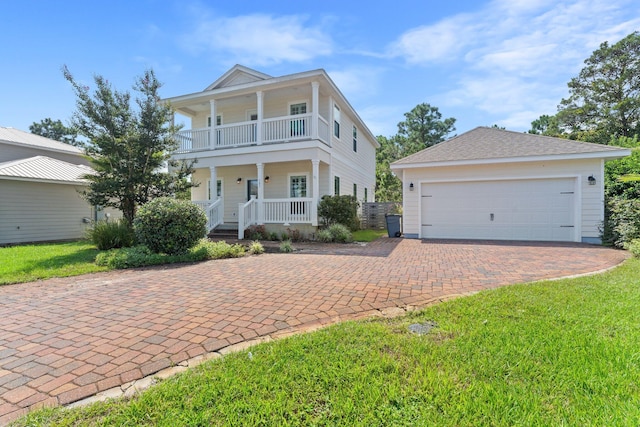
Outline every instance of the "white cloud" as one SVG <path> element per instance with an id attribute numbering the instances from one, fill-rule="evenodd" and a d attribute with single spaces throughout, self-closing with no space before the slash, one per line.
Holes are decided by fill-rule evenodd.
<path id="1" fill-rule="evenodd" d="M 453 16 L 427 27 L 421 27 L 407 31 L 391 46 L 402 46 L 398 51 L 409 64 L 428 64 L 446 59 L 452 62 L 457 77 L 458 87 L 438 96 L 451 105 L 466 105 L 481 111 L 502 116 L 500 122 L 510 126 L 527 129 L 531 121 L 543 114 L 554 114 L 561 98 L 566 96 L 566 84 L 583 67 L 583 62 L 605 40 L 614 43 L 640 26 L 638 15 L 628 16 L 628 5 L 633 3 L 629 0 L 613 2 L 609 0 L 495 0 L 477 13 Z"/>
<path id="2" fill-rule="evenodd" d="M 371 67 L 361 66 L 363 67 L 351 67 L 340 70 L 328 71 L 329 75 L 336 85 L 348 99 L 353 99 L 367 95 L 372 95 L 378 92 L 381 70 Z"/>
<path id="3" fill-rule="evenodd" d="M 216 56 L 224 57 L 226 62 L 265 66 L 285 62 L 304 62 L 318 56 L 330 55 L 332 51 L 332 40 L 322 29 L 306 25 L 307 18 L 298 15 L 282 16 L 276 16 L 261 14 L 256 14 L 232 17 L 209 17 L 205 14 L 197 25 L 195 30 L 183 39 L 183 45 L 189 49 L 199 51 L 203 50 L 211 52 Z"/>

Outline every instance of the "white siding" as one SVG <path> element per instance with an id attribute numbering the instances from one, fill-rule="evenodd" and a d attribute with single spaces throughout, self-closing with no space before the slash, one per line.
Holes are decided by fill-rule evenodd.
<path id="1" fill-rule="evenodd" d="M 426 182 L 451 182 L 471 180 L 549 178 L 566 177 L 577 177 L 579 193 L 576 195 L 579 201 L 579 208 L 581 235 L 583 239 L 597 239 L 600 235 L 599 228 L 604 218 L 604 205 L 602 189 L 603 181 L 601 163 L 601 159 L 587 159 L 584 160 L 536 162 L 443 167 L 408 169 L 404 169 L 403 182 L 403 221 L 404 233 L 413 237 L 418 237 L 420 232 L 420 184 Z M 597 185 L 588 185 L 586 178 L 592 174 L 597 180 Z M 414 183 L 414 191 L 409 191 L 410 183 Z"/>
<path id="2" fill-rule="evenodd" d="M 0 180 L 0 244 L 40 241 L 75 239 L 82 238 L 88 224 L 83 222 L 83 218 L 92 218 L 92 209 L 81 197 L 78 192 L 81 188 L 70 185 L 4 180 Z"/>

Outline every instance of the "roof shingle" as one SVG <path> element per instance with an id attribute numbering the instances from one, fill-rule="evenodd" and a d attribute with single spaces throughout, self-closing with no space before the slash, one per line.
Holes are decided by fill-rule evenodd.
<path id="1" fill-rule="evenodd" d="M 608 157 L 614 157 L 617 151 L 623 157 L 625 149 L 619 147 L 596 144 L 532 134 L 504 130 L 486 127 L 479 127 L 392 163 L 400 167 L 404 165 L 427 164 L 462 161 L 467 162 L 495 159 L 501 159 L 548 156 L 577 155 L 594 153 L 601 153 Z"/>

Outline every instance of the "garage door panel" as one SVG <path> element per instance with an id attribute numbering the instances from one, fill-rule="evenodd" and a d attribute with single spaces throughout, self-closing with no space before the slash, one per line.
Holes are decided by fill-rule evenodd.
<path id="1" fill-rule="evenodd" d="M 421 189 L 422 237 L 447 238 L 574 241 L 574 208 L 576 201 L 574 193 L 575 179 L 559 179 L 514 180 L 504 181 L 484 181 L 423 184 Z"/>

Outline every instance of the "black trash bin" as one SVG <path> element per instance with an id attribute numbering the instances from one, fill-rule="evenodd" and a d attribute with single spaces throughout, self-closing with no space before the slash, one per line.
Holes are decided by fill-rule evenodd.
<path id="1" fill-rule="evenodd" d="M 389 237 L 400 237 L 402 233 L 401 232 L 401 223 L 402 215 L 398 214 L 387 214 L 385 215 L 388 234 Z"/>

